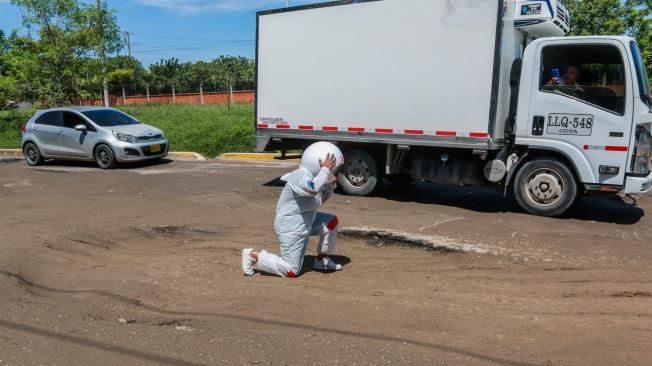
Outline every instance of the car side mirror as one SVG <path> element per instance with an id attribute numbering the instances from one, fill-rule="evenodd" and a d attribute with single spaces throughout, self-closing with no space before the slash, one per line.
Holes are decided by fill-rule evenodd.
<path id="1" fill-rule="evenodd" d="M 83 124 L 79 124 L 75 126 L 74 129 L 81 132 L 85 132 L 87 131 L 87 127 Z"/>

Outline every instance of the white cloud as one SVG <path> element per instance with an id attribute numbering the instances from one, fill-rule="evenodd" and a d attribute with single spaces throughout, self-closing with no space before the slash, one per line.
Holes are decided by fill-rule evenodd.
<path id="1" fill-rule="evenodd" d="M 280 7 L 285 6 L 285 0 L 137 0 L 138 3 L 148 6 L 156 7 L 168 10 L 185 12 L 186 13 L 194 13 L 208 11 L 228 12 L 233 11 L 241 11 L 252 10 L 267 7 Z M 290 0 L 291 5 L 297 5 L 309 2 L 316 2 L 318 1 Z"/>

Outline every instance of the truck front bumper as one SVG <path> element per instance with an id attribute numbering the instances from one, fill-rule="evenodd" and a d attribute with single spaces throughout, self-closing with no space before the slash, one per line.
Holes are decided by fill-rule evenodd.
<path id="1" fill-rule="evenodd" d="M 646 194 L 652 192 L 652 173 L 645 177 L 627 177 L 625 186 L 624 193 L 629 194 Z"/>

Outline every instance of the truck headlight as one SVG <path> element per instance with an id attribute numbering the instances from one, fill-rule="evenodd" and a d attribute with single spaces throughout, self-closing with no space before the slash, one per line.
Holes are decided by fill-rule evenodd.
<path id="1" fill-rule="evenodd" d="M 120 141 L 125 142 L 131 143 L 135 143 L 137 141 L 136 140 L 135 136 L 127 134 L 124 134 L 116 131 L 112 131 L 114 136 Z"/>
<path id="2" fill-rule="evenodd" d="M 652 160 L 652 139 L 651 132 L 642 125 L 637 125 L 636 130 L 636 142 L 632 164 L 632 170 L 634 174 L 647 175 L 650 173 Z"/>

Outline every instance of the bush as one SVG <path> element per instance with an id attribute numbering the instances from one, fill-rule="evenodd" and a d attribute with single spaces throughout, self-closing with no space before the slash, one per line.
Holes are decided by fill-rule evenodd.
<path id="1" fill-rule="evenodd" d="M 22 134 L 21 129 L 23 124 L 25 124 L 34 113 L 36 111 L 23 109 L 19 110 L 12 110 L 0 111 L 0 148 L 21 148 L 21 142 Z"/>

